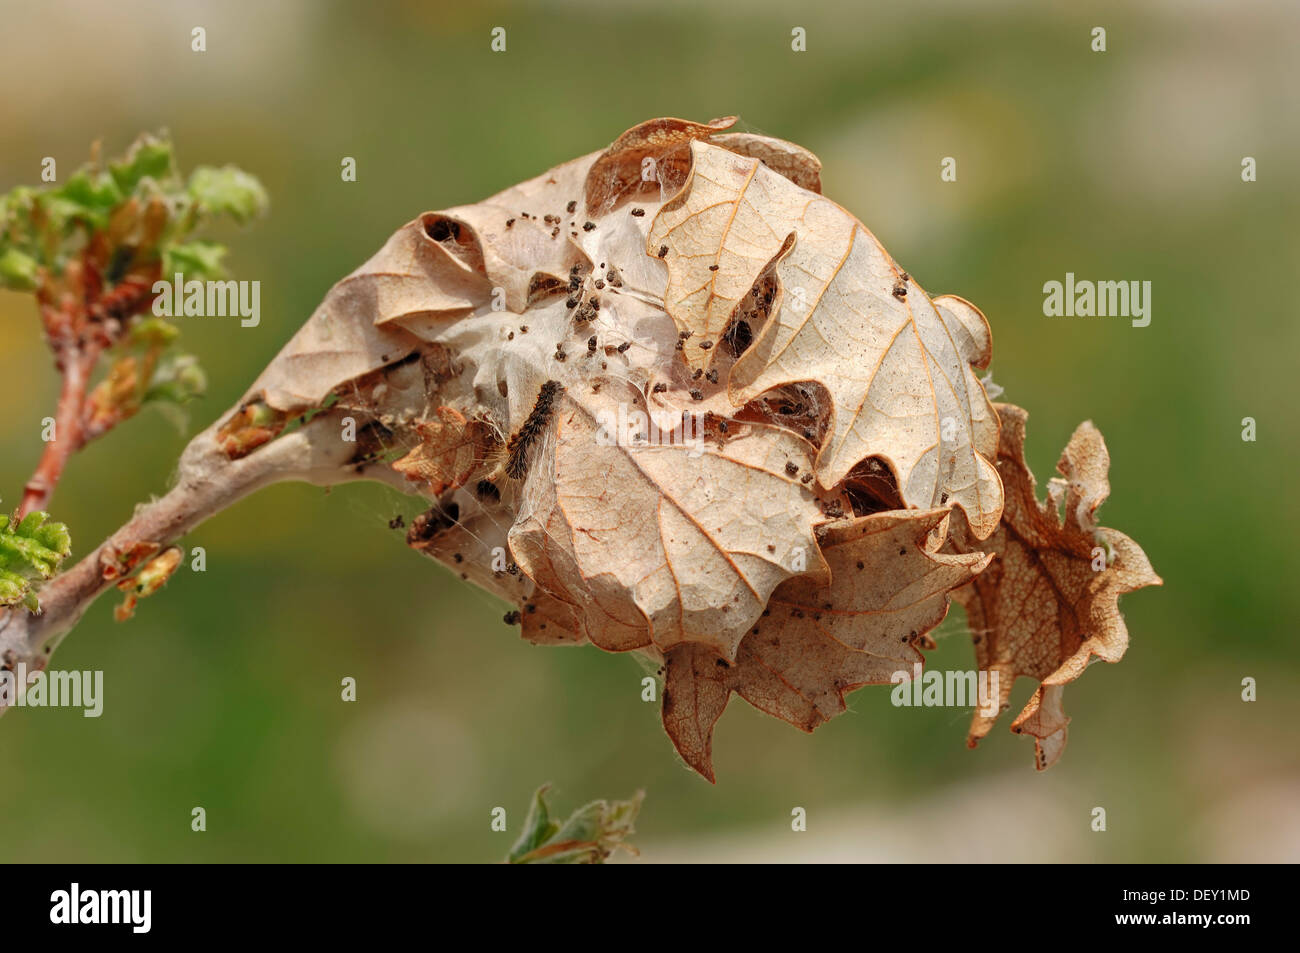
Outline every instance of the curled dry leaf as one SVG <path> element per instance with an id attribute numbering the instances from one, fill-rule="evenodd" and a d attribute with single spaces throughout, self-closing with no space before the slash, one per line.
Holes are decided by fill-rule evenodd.
<path id="1" fill-rule="evenodd" d="M 821 561 L 812 526 L 823 518 L 812 493 L 786 470 L 792 465 L 802 472 L 810 465 L 812 447 L 789 431 L 759 424 L 736 424 L 725 440 L 712 445 L 675 444 L 639 446 L 600 432 L 600 417 L 615 423 L 622 400 L 634 405 L 638 393 L 611 384 L 596 395 L 566 399 L 558 416 L 553 451 L 547 454 L 550 472 L 538 472 L 542 493 L 510 532 L 511 549 L 531 577 L 552 579 L 555 594 L 587 609 L 589 637 L 600 647 L 616 651 L 654 645 L 663 651 L 682 643 L 706 646 L 729 660 L 779 584 L 799 573 L 816 572 Z M 802 567 L 801 555 L 815 564 Z"/>
<path id="2" fill-rule="evenodd" d="M 456 409 L 449 407 L 438 407 L 435 419 L 416 421 L 415 428 L 422 441 L 416 447 L 392 464 L 393 469 L 415 482 L 424 484 L 430 493 L 439 495 L 448 490 L 462 486 L 482 460 L 482 448 L 486 440 L 481 424 L 469 421 Z"/>
<path id="3" fill-rule="evenodd" d="M 1035 737 L 1037 767 L 1042 770 L 1057 762 L 1066 744 L 1068 721 L 1062 707 L 1064 685 L 1080 677 L 1093 655 L 1111 663 L 1120 660 L 1128 647 L 1128 632 L 1116 602 L 1121 594 L 1162 583 L 1141 548 L 1125 534 L 1096 525 L 1096 511 L 1109 494 L 1109 455 L 1101 434 L 1089 421 L 1078 426 L 1056 466 L 1064 479 L 1050 481 L 1046 502 L 1037 500 L 1035 481 L 1024 460 L 1027 412 L 1016 406 L 997 404 L 1002 426 L 997 464 L 1007 496 L 1000 527 L 989 539 L 973 544 L 998 556 L 988 570 L 953 595 L 966 608 L 980 670 L 999 673 L 1000 708 L 1006 708 L 1015 680 L 1022 675 L 1039 680 L 1040 687 L 1012 724 L 1012 730 Z M 976 712 L 968 738 L 972 747 L 988 733 L 997 717 Z M 954 534 L 957 550 L 969 546 Z"/>
<path id="4" fill-rule="evenodd" d="M 817 476 L 824 486 L 835 486 L 861 459 L 877 455 L 894 467 L 906 504 L 927 507 L 953 502 L 964 510 L 977 537 L 984 538 L 997 526 L 1002 490 L 989 458 L 996 444 L 996 424 L 990 403 L 972 368 L 985 368 L 991 357 L 991 335 L 983 315 L 965 300 L 948 297 L 932 302 L 865 227 L 835 203 L 799 187 L 761 162 L 700 141 L 692 144 L 694 163 L 683 191 L 659 211 L 648 244 L 661 250 L 670 275 L 664 304 L 682 332 L 691 332 L 684 353 L 691 369 L 712 367 L 742 299 L 755 293 L 755 284 L 770 270 L 779 292 L 761 326 L 748 328 L 754 342 L 740 355 L 730 373 L 729 398 L 737 407 L 774 388 L 799 381 L 817 381 L 830 393 L 830 434 L 818 457 Z"/>
<path id="5" fill-rule="evenodd" d="M 910 668 L 948 607 L 948 593 L 985 568 L 980 543 L 1000 525 L 1003 486 L 991 461 L 998 448 L 998 420 L 973 370 L 989 365 L 992 338 L 982 313 L 961 298 L 929 298 L 855 218 L 820 195 L 820 162 L 800 146 L 730 129 L 733 121 L 658 119 L 630 129 L 608 149 L 576 159 L 473 205 L 423 214 L 398 230 L 371 260 L 341 281 L 216 429 L 220 450 L 231 459 L 269 454 L 280 441 L 320 442 L 342 418 L 356 424 L 356 446 L 323 455 L 430 500 L 430 510 L 411 527 L 408 543 L 517 607 L 506 615 L 530 641 L 639 652 L 666 669 L 664 723 L 687 762 L 711 778 L 711 729 L 731 693 L 806 730 L 844 709 L 844 692 Z M 955 506 L 973 535 L 962 553 L 938 552 Z"/>
<path id="6" fill-rule="evenodd" d="M 785 582 L 772 596 L 768 610 L 742 640 L 734 665 L 702 643 L 685 644 L 667 652 L 663 707 L 664 726 L 687 763 L 713 781 L 711 731 L 734 691 L 759 709 L 809 731 L 845 709 L 844 693 L 863 685 L 888 683 L 900 672 L 908 677 L 923 658 L 916 646 L 920 638 L 943 620 L 949 606 L 948 591 L 968 582 L 986 566 L 990 557 L 979 553 L 953 555 L 938 552 L 947 536 L 948 510 L 885 512 L 827 526 L 821 534 L 821 549 L 830 567 L 829 581 L 803 575 Z"/>

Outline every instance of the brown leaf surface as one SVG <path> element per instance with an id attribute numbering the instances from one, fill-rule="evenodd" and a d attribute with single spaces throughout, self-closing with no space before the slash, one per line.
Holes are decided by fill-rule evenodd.
<path id="1" fill-rule="evenodd" d="M 781 289 L 768 318 L 730 372 L 729 395 L 737 407 L 776 387 L 801 381 L 817 381 L 830 393 L 831 428 L 817 461 L 817 476 L 823 486 L 834 487 L 863 459 L 877 455 L 894 469 L 906 504 L 924 508 L 956 503 L 980 539 L 995 529 L 1003 500 L 997 472 L 982 452 L 995 444 L 996 418 L 973 369 L 988 366 L 992 341 L 984 316 L 969 303 L 953 297 L 930 300 L 860 223 L 836 204 L 799 187 L 755 158 L 741 157 L 713 144 L 692 142 L 693 165 L 683 191 L 661 208 L 648 237 L 648 254 L 663 257 L 669 273 L 664 305 L 688 339 L 684 354 L 691 369 L 711 368 L 738 307 L 770 267 Z"/>
<path id="2" fill-rule="evenodd" d="M 662 711 L 665 728 L 685 761 L 712 782 L 712 729 L 734 691 L 757 708 L 809 732 L 845 709 L 844 693 L 862 685 L 888 683 L 897 671 L 911 677 L 913 664 L 924 660 L 916 646 L 919 639 L 942 621 L 949 607 L 948 591 L 965 584 L 988 564 L 990 557 L 979 553 L 955 555 L 938 552 L 947 536 L 948 510 L 886 512 L 828 526 L 822 534 L 821 547 L 831 572 L 829 584 L 804 575 L 785 582 L 772 596 L 768 610 L 744 637 L 733 665 L 702 643 L 687 643 L 667 651 Z"/>
<path id="3" fill-rule="evenodd" d="M 650 640 L 662 651 L 684 642 L 703 644 L 729 660 L 781 581 L 802 573 L 825 574 L 812 526 L 824 518 L 812 492 L 788 471 L 803 472 L 811 465 L 812 447 L 789 431 L 756 424 L 737 425 L 723 441 L 629 445 L 602 431 L 602 411 L 615 416 L 621 404 L 612 386 L 600 394 L 564 399 L 546 469 L 536 468 L 528 485 L 540 485 L 540 494 L 510 534 L 511 548 L 530 577 L 551 579 L 555 595 L 583 608 L 589 618 L 588 636 L 598 645 L 615 650 L 632 648 L 625 637 Z M 618 621 L 617 638 L 611 635 L 608 619 Z M 633 404 L 632 394 L 624 394 L 623 407 Z"/>
<path id="4" fill-rule="evenodd" d="M 434 419 L 417 422 L 416 429 L 421 439 L 421 443 L 392 464 L 393 469 L 402 474 L 409 480 L 422 484 L 429 493 L 440 495 L 446 491 L 463 485 L 481 463 L 487 441 L 481 425 L 467 420 L 459 411 L 450 407 L 438 407 Z"/>
<path id="5" fill-rule="evenodd" d="M 1141 548 L 1125 534 L 1097 526 L 1095 512 L 1109 494 L 1109 455 L 1100 433 L 1089 421 L 1079 425 L 1056 466 L 1065 479 L 1050 481 L 1046 502 L 1038 502 L 1035 481 L 1024 460 L 1027 412 L 1010 404 L 997 404 L 1002 426 L 997 465 L 1006 491 L 1006 506 L 998 530 L 987 540 L 972 544 L 953 534 L 957 549 L 975 545 L 998 556 L 990 568 L 953 596 L 966 608 L 980 670 L 998 672 L 1002 708 L 1006 708 L 1015 680 L 1022 675 L 1039 680 L 1041 686 L 1013 723 L 1012 730 L 1036 738 L 1036 763 L 1040 771 L 1057 762 L 1066 744 L 1068 721 L 1062 707 L 1063 686 L 1081 676 L 1093 655 L 1111 663 L 1120 660 L 1128 646 L 1128 632 L 1117 605 L 1118 596 L 1146 586 L 1162 584 Z M 976 712 L 968 737 L 972 747 L 987 734 L 996 719 Z M 1059 514 L 1064 501 L 1065 521 Z"/>

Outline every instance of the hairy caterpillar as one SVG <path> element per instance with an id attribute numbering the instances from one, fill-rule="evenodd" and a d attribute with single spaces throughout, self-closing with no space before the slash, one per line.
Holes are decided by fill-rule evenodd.
<path id="1" fill-rule="evenodd" d="M 528 456 L 538 436 L 543 432 L 551 417 L 554 400 L 565 388 L 558 381 L 548 380 L 540 388 L 535 405 L 523 424 L 515 434 L 511 436 L 507 444 L 507 455 L 506 474 L 512 479 L 521 479 L 526 475 L 528 467 Z"/>
<path id="2" fill-rule="evenodd" d="M 124 320 L 142 311 L 156 297 L 152 290 L 153 280 L 143 276 L 133 276 L 124 279 L 117 284 L 107 293 L 99 297 L 91 311 L 96 318 Z"/>

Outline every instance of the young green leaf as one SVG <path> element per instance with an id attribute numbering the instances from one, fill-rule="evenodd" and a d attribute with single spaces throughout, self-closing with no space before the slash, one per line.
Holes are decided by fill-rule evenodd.
<path id="1" fill-rule="evenodd" d="M 188 192 L 201 214 L 208 215 L 228 214 L 238 222 L 242 224 L 265 211 L 269 201 L 265 190 L 256 178 L 232 165 L 221 168 L 207 167 L 196 168 L 189 179 Z"/>
<path id="2" fill-rule="evenodd" d="M 71 552 L 70 534 L 65 524 L 48 521 L 48 513 L 36 511 L 11 528 L 9 516 L 0 515 L 0 606 L 14 606 L 21 603 L 34 612 L 38 608 L 34 592 L 40 583 L 48 579 L 58 571 L 62 562 Z"/>
<path id="3" fill-rule="evenodd" d="M 0 287 L 18 291 L 30 291 L 37 287 L 39 264 L 34 258 L 16 248 L 10 247 L 0 253 Z"/>
<path id="4" fill-rule="evenodd" d="M 136 141 L 122 160 L 110 163 L 110 174 L 122 193 L 131 194 L 143 179 L 150 178 L 160 183 L 173 178 L 173 146 L 169 141 L 144 134 Z"/>
<path id="5" fill-rule="evenodd" d="M 510 850 L 507 860 L 511 863 L 519 863 L 524 856 L 537 849 L 558 830 L 558 825 L 551 820 L 545 798 L 550 785 L 541 785 L 534 794 L 522 833 Z"/>
<path id="6" fill-rule="evenodd" d="M 223 245 L 207 240 L 196 240 L 190 242 L 171 245 L 165 250 L 163 258 L 163 275 L 168 276 L 181 272 L 188 279 L 208 280 L 222 278 L 226 274 L 221 263 L 227 251 Z"/>
<path id="7" fill-rule="evenodd" d="M 637 792 L 631 799 L 612 802 L 596 800 L 580 808 L 560 825 L 551 819 L 544 799 L 549 785 L 543 785 L 535 794 L 522 834 L 508 855 L 506 862 L 516 864 L 585 864 L 604 863 L 616 847 L 635 853 L 635 849 L 625 843 L 625 838 L 634 832 L 634 826 L 645 792 Z"/>

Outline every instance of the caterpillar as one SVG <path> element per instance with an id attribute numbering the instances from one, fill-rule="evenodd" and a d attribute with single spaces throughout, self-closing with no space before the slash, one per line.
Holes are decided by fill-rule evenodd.
<path id="1" fill-rule="evenodd" d="M 558 381 L 548 380 L 541 387 L 535 404 L 521 428 L 508 440 L 506 474 L 512 479 L 523 479 L 528 469 L 528 457 L 534 443 L 546 428 L 552 414 L 555 399 L 565 389 Z"/>
<path id="2" fill-rule="evenodd" d="M 95 318 L 123 320 L 141 312 L 150 304 L 155 296 L 152 290 L 153 281 L 150 277 L 137 275 L 124 278 L 108 292 L 100 296 L 91 309 Z"/>

